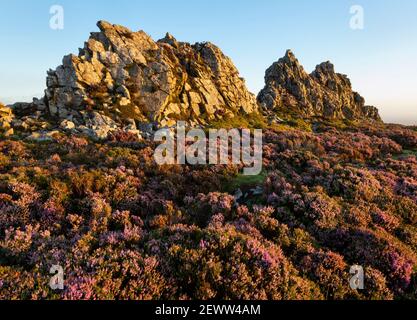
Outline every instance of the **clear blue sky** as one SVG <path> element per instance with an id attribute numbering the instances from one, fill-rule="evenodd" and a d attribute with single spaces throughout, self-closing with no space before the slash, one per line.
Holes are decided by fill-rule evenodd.
<path id="1" fill-rule="evenodd" d="M 96 21 L 103 19 L 116 24 L 122 24 L 134 30 L 143 29 L 155 39 L 159 39 L 168 31 L 179 40 L 191 42 L 210 41 L 218 45 L 234 62 L 247 82 L 249 89 L 256 94 L 262 87 L 265 69 L 284 54 L 287 48 L 291 48 L 309 73 L 320 62 L 330 60 L 334 63 L 338 72 L 348 74 L 352 81 L 354 88 L 366 98 L 368 104 L 373 104 L 379 107 L 385 121 L 417 124 L 417 0 L 411 0 L 240 0 L 152 0 L 83 0 L 0 0 L 0 99 L 7 102 L 25 100 L 34 95 L 41 95 L 45 86 L 46 71 L 59 65 L 63 56 L 69 53 L 77 53 L 91 32 L 97 30 Z M 65 11 L 65 27 L 61 32 L 49 29 L 49 8 L 55 4 L 62 5 Z M 351 5 L 362 5 L 365 11 L 365 25 L 363 30 L 352 30 L 349 26 Z"/>

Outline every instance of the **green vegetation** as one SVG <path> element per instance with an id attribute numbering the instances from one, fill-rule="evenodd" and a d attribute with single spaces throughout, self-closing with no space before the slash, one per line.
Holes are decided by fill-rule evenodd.
<path id="1" fill-rule="evenodd" d="M 233 178 L 227 183 L 223 187 L 225 192 L 233 192 L 240 188 L 255 187 L 260 185 L 262 186 L 267 176 L 268 175 L 266 171 L 262 171 L 259 175 L 252 176 L 242 175 L 244 174 L 239 174 Z"/>
<path id="2" fill-rule="evenodd" d="M 268 125 L 264 117 L 259 113 L 253 113 L 249 115 L 245 115 L 239 114 L 231 118 L 225 118 L 220 120 L 216 120 L 210 123 L 210 128 L 217 129 L 223 128 L 226 129 L 238 128 L 253 129 L 267 129 Z"/>
<path id="3" fill-rule="evenodd" d="M 417 149 L 411 150 L 404 149 L 402 153 L 401 154 L 397 154 L 392 157 L 397 160 L 401 158 L 411 156 L 416 156 L 417 158 Z"/>

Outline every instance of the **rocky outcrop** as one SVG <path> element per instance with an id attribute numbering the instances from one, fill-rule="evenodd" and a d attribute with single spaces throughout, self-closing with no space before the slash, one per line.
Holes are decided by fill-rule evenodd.
<path id="1" fill-rule="evenodd" d="M 364 98 L 352 90 L 351 82 L 346 76 L 335 72 L 333 64 L 329 62 L 325 62 L 317 66 L 315 70 L 310 74 L 306 72 L 292 52 L 288 50 L 283 58 L 276 62 L 266 71 L 265 80 L 266 86 L 259 94 L 257 99 L 259 103 L 264 109 L 277 111 L 284 114 L 291 114 L 296 116 L 309 117 L 322 117 L 330 119 L 361 119 L 381 121 L 378 111 L 375 107 L 366 106 Z"/>
<path id="2" fill-rule="evenodd" d="M 54 124 L 50 122 L 50 120 L 46 111 L 46 107 L 44 99 L 40 99 L 34 98 L 32 103 L 16 103 L 9 106 L 12 111 L 13 117 L 11 124 L 14 129 L 18 131 L 29 133 L 29 134 L 36 131 L 46 131 L 51 130 L 54 126 Z"/>
<path id="3" fill-rule="evenodd" d="M 58 119 L 67 121 L 64 127 L 70 122 L 78 129 L 101 137 L 116 128 L 127 128 L 134 131 L 148 123 L 158 126 L 173 126 L 177 120 L 183 120 L 193 125 L 205 125 L 212 120 L 235 116 L 239 112 L 249 114 L 257 110 L 256 98 L 247 89 L 244 82 L 230 59 L 223 54 L 219 48 L 210 43 L 199 43 L 192 45 L 178 41 L 170 34 L 155 43 L 144 31 L 134 32 L 124 27 L 101 21 L 97 23 L 101 32 L 93 32 L 78 56 L 70 55 L 64 57 L 63 64 L 56 69 L 48 72 L 46 93 L 44 101 L 50 115 Z"/>
<path id="4" fill-rule="evenodd" d="M 7 107 L 0 105 L 0 133 L 10 135 L 20 132 L 28 139 L 46 141 L 53 139 L 49 132 L 63 132 L 84 134 L 97 139 L 104 139 L 118 130 L 142 138 L 152 137 L 154 130 L 163 127 L 173 127 L 179 119 L 193 126 L 209 126 L 213 121 L 230 119 L 238 115 L 251 115 L 261 107 L 263 116 L 270 124 L 283 122 L 288 117 L 318 117 L 332 119 L 359 119 L 380 121 L 378 109 L 365 105 L 365 100 L 357 93 L 352 91 L 351 83 L 346 76 L 335 72 L 334 67 L 330 62 L 321 63 L 310 75 L 305 71 L 291 51 L 267 70 L 265 77 L 266 86 L 259 94 L 257 99 L 247 89 L 244 81 L 230 59 L 223 54 L 219 48 L 209 42 L 192 44 L 178 41 L 170 34 L 157 41 L 152 40 L 144 31 L 133 32 L 124 27 L 101 21 L 97 23 L 100 31 L 93 33 L 78 54 L 65 56 L 61 65 L 55 70 L 48 70 L 45 96 L 30 103 L 17 103 Z"/>

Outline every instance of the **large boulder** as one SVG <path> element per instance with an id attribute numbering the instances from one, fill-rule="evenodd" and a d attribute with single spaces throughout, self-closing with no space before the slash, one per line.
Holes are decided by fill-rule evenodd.
<path id="1" fill-rule="evenodd" d="M 310 74 L 306 72 L 292 52 L 288 50 L 283 58 L 276 62 L 266 71 L 265 80 L 265 86 L 259 94 L 258 99 L 259 104 L 266 110 L 274 110 L 284 114 L 289 113 L 293 115 L 305 117 L 322 117 L 330 119 L 347 119 L 352 120 L 356 119 L 381 121 L 378 111 L 375 107 L 366 106 L 364 98 L 352 90 L 352 86 L 350 81 L 346 75 L 336 73 L 333 64 L 329 62 L 325 62 L 317 66 L 315 70 Z"/>

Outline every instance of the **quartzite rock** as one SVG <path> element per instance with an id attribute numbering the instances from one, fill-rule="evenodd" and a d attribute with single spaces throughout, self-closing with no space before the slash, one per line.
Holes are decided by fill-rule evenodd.
<path id="1" fill-rule="evenodd" d="M 93 32 L 78 56 L 72 55 L 64 57 L 63 64 L 56 69 L 48 72 L 45 99 L 50 115 L 62 119 L 69 119 L 94 131 L 100 136 L 111 130 L 113 125 L 123 127 L 126 119 L 133 119 L 139 123 L 156 123 L 160 126 L 172 126 L 179 120 L 202 124 L 212 120 L 234 115 L 240 112 L 247 114 L 257 111 L 256 97 L 248 91 L 243 80 L 230 59 L 223 54 L 218 47 L 210 43 L 198 43 L 194 45 L 177 41 L 172 35 L 168 34 L 156 43 L 143 31 L 133 32 L 124 27 L 101 21 L 97 23 L 101 32 Z M 109 128 L 107 121 L 102 122 L 103 128 L 91 128 L 100 125 L 87 124 L 85 112 L 92 113 L 88 118 L 98 118 L 97 113 L 113 121 Z"/>

